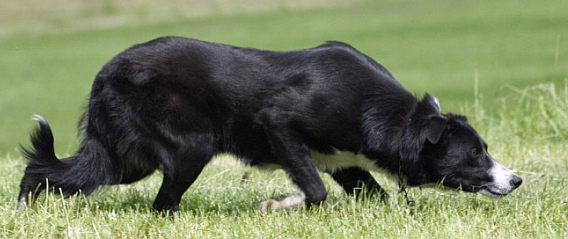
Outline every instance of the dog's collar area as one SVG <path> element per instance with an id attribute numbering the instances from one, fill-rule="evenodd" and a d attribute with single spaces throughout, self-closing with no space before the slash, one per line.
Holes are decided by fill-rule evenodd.
<path id="1" fill-rule="evenodd" d="M 413 206 L 415 203 L 416 202 L 412 199 L 408 197 L 408 193 L 406 188 L 403 184 L 399 182 L 399 186 L 398 193 L 403 193 L 403 194 L 408 205 Z"/>
<path id="2" fill-rule="evenodd" d="M 413 206 L 415 203 L 416 202 L 408 197 L 407 187 L 405 185 L 407 184 L 402 174 L 402 166 L 401 164 L 399 168 L 398 179 L 398 184 L 399 188 L 398 189 L 398 194 L 403 193 L 405 199 L 408 205 Z"/>

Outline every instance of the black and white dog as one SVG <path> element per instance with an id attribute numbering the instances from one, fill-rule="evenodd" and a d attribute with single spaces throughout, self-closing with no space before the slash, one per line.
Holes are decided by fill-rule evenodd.
<path id="1" fill-rule="evenodd" d="M 54 153 L 52 132 L 44 118 L 37 117 L 41 127 L 32 135 L 33 149 L 23 149 L 29 162 L 20 185 L 19 204 L 22 209 L 29 198 L 34 199 L 46 186 L 61 189 L 66 195 L 81 192 L 88 194 L 101 185 L 126 184 L 138 181 L 159 169 L 163 170 L 163 182 L 153 206 L 158 210 L 178 211 L 180 199 L 212 157 L 220 153 L 232 153 L 249 165 L 284 169 L 301 193 L 269 200 L 261 204 L 262 210 L 294 207 L 304 203 L 308 206 L 320 203 L 326 199 L 327 192 L 317 169 L 329 173 L 349 194 L 356 194 L 363 190 L 383 196 L 387 195 L 368 171 L 379 171 L 391 174 L 406 186 L 436 184 L 491 196 L 508 195 L 521 184 L 522 179 L 494 160 L 487 152 L 487 145 L 463 116 L 451 113 L 442 114 L 437 99 L 427 94 L 420 100 L 405 89 L 382 65 L 345 43 L 332 42 L 310 49 L 279 52 L 239 47 L 178 37 L 164 37 L 131 47 L 110 60 L 97 75 L 93 85 L 87 110 L 80 123 L 84 136 L 76 155 L 59 160 Z"/>

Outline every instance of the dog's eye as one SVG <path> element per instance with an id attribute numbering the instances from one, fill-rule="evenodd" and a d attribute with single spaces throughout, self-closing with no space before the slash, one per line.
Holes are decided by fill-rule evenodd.
<path id="1" fill-rule="evenodd" d="M 476 157 L 478 155 L 479 151 L 478 149 L 474 149 L 470 151 L 470 155 L 473 157 Z"/>

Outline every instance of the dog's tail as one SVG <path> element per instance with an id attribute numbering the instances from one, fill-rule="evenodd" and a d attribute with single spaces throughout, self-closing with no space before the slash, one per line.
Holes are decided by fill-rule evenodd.
<path id="1" fill-rule="evenodd" d="M 116 183 L 115 179 L 113 162 L 110 157 L 108 152 L 98 140 L 85 139 L 76 155 L 59 160 L 56 156 L 54 150 L 54 141 L 52 131 L 46 120 L 43 117 L 35 115 L 33 119 L 39 122 L 39 128 L 35 130 L 31 137 L 32 145 L 32 149 L 27 149 L 22 147 L 23 154 L 29 161 L 20 185 L 20 192 L 18 198 L 19 202 L 18 209 L 25 209 L 29 196 L 33 201 L 40 192 L 48 187 L 60 190 L 66 196 L 81 192 L 85 194 L 89 194 L 95 190 L 98 186 Z"/>

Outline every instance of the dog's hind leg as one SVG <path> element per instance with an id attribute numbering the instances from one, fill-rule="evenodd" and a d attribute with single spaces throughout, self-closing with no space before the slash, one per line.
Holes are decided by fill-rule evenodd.
<path id="1" fill-rule="evenodd" d="M 204 157 L 193 162 L 186 161 L 184 165 L 180 165 L 173 167 L 164 168 L 163 181 L 153 205 L 156 210 L 160 212 L 166 211 L 179 212 L 179 206 L 182 196 L 195 180 L 201 172 L 208 161 L 209 160 Z"/>
<path id="2" fill-rule="evenodd" d="M 172 155 L 170 152 L 164 153 L 162 157 L 164 161 L 163 170 L 163 181 L 153 205 L 156 210 L 160 212 L 168 211 L 175 212 L 179 211 L 179 206 L 182 196 L 197 178 L 207 163 L 210 161 L 214 154 L 213 150 L 208 150 L 207 147 L 196 147 L 186 147 L 185 153 L 176 153 Z"/>
<path id="3" fill-rule="evenodd" d="M 345 191 L 350 195 L 360 196 L 367 195 L 372 196 L 377 194 L 381 196 L 381 199 L 385 199 L 389 197 L 389 196 L 385 191 L 376 181 L 369 172 L 362 169 L 358 167 L 349 167 L 332 172 L 328 172 L 337 183 L 342 186 Z"/>

